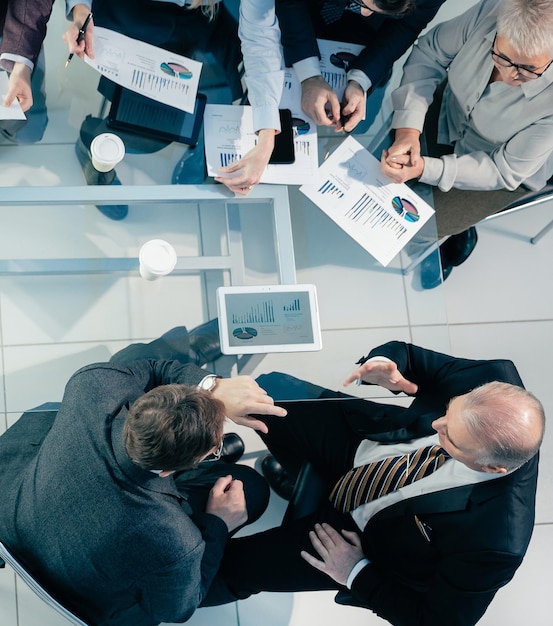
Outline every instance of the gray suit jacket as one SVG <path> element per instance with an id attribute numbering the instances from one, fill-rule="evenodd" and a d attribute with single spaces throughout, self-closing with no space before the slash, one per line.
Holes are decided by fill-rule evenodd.
<path id="1" fill-rule="evenodd" d="M 133 464 L 125 453 L 122 437 L 122 426 L 130 406 L 140 396 L 157 385 L 171 383 L 197 384 L 205 374 L 205 370 L 171 361 L 138 361 L 125 367 L 112 364 L 96 364 L 81 369 L 69 380 L 57 418 L 36 420 L 32 413 L 26 414 L 0 438 L 2 506 L 0 512 L 0 539 L 28 565 L 40 581 L 49 581 L 48 589 L 86 620 L 94 624 L 129 626 L 152 626 L 161 622 L 181 622 L 189 618 L 204 596 L 218 567 L 227 539 L 227 527 L 221 519 L 207 514 L 193 514 L 186 500 L 177 490 L 172 478 L 162 478 Z"/>

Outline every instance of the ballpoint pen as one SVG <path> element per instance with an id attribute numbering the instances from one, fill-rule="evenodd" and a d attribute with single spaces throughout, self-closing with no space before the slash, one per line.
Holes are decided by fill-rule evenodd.
<path id="1" fill-rule="evenodd" d="M 82 26 L 79 30 L 76 42 L 80 44 L 84 37 L 88 25 L 92 17 L 92 12 L 90 12 Z M 73 53 L 70 53 L 64 67 L 67 67 L 71 61 L 74 55 Z"/>

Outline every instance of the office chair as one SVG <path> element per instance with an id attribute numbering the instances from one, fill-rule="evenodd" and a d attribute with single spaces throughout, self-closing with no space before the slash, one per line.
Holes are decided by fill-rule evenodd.
<path id="1" fill-rule="evenodd" d="M 534 192 L 530 192 L 518 200 L 508 205 L 496 213 L 485 218 L 482 222 L 483 223 L 514 212 L 544 203 L 553 199 L 553 177 L 551 177 L 543 188 Z M 535 235 L 529 239 L 530 243 L 535 244 L 553 228 L 553 220 L 552 220 Z"/>
<path id="2" fill-rule="evenodd" d="M 65 618 L 66 621 L 74 626 L 89 626 L 63 606 L 46 591 L 36 580 L 28 570 L 4 544 L 0 542 L 0 567 L 3 567 L 2 563 L 5 561 L 36 595 L 60 615 Z"/>

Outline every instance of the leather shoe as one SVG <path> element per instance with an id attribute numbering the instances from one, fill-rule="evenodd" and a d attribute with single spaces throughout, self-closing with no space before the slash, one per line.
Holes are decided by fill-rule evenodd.
<path id="1" fill-rule="evenodd" d="M 244 453 L 245 447 L 244 441 L 242 439 L 237 433 L 225 433 L 223 441 L 223 445 L 220 460 L 221 460 L 227 463 L 235 463 L 241 458 Z"/>
<path id="2" fill-rule="evenodd" d="M 82 168 L 88 185 L 122 185 L 114 169 L 107 172 L 100 172 L 93 167 L 89 152 L 83 141 L 79 138 L 75 145 L 75 149 L 77 157 Z M 128 215 L 128 205 L 96 205 L 99 211 L 112 220 L 122 220 Z"/>
<path id="3" fill-rule="evenodd" d="M 440 253 L 443 265 L 444 261 L 450 265 L 455 267 L 460 265 L 466 261 L 474 249 L 478 239 L 476 228 L 473 226 L 468 229 L 460 233 L 450 236 L 440 247 Z"/>
<path id="4" fill-rule="evenodd" d="M 295 483 L 283 467 L 270 453 L 261 460 L 261 469 L 263 474 L 270 486 L 276 494 L 285 500 L 290 500 L 292 495 Z"/>
<path id="5" fill-rule="evenodd" d="M 448 278 L 452 270 L 452 265 L 442 259 L 442 255 L 436 250 L 426 257 L 421 263 L 420 268 L 421 285 L 423 289 L 432 289 L 438 286 Z"/>
<path id="6" fill-rule="evenodd" d="M 212 362 L 221 357 L 219 330 L 218 317 L 193 329 L 189 332 L 190 348 L 190 357 L 193 363 L 201 367 L 207 363 Z"/>

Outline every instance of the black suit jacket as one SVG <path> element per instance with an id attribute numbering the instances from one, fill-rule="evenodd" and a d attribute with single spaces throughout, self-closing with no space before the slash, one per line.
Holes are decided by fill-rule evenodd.
<path id="1" fill-rule="evenodd" d="M 368 522 L 362 537 L 364 551 L 371 562 L 355 579 L 349 601 L 370 608 L 396 626 L 473 626 L 482 615 L 498 589 L 509 581 L 522 561 L 533 531 L 538 461 L 537 455 L 514 472 L 487 482 L 450 489 L 405 500 L 379 512 Z M 372 351 L 368 356 L 383 355 L 396 362 L 404 376 L 418 385 L 419 389 L 411 406 L 407 408 L 380 405 L 380 410 L 365 415 L 366 429 L 379 431 L 386 426 L 404 438 L 424 436 L 432 433 L 431 422 L 443 414 L 450 399 L 488 382 L 496 380 L 522 386 L 522 382 L 512 362 L 507 360 L 481 361 L 455 358 L 399 342 L 391 342 Z M 426 526 L 428 538 L 420 531 L 415 516 Z"/>
<path id="2" fill-rule="evenodd" d="M 365 46 L 365 50 L 350 65 L 350 69 L 361 69 L 370 79 L 374 87 L 386 78 L 393 64 L 413 43 L 421 31 L 435 15 L 445 0 L 416 0 L 417 8 L 402 19 L 394 19 L 376 14 L 366 18 L 346 10 L 341 20 L 329 25 L 325 25 L 320 15 L 320 10 L 324 0 L 274 0 L 280 27 L 285 63 L 290 67 L 295 63 L 309 57 L 320 56 L 316 40 L 318 38 L 357 43 Z"/>

